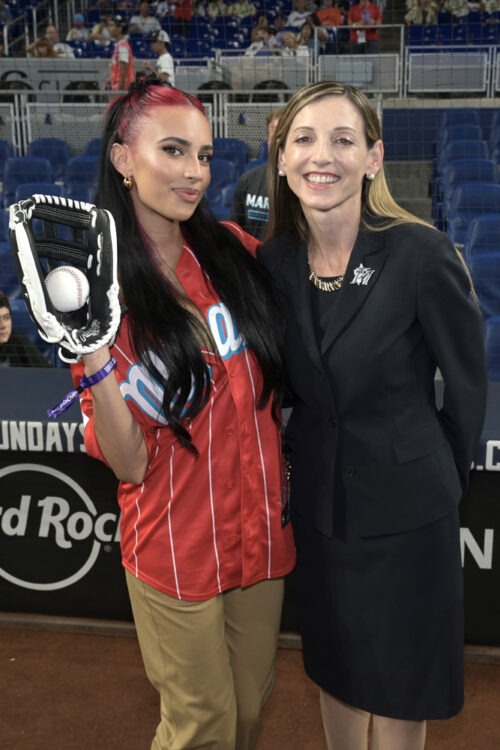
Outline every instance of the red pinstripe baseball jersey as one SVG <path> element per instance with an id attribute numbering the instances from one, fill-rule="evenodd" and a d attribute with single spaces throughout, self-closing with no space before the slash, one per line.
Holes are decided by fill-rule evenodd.
<path id="1" fill-rule="evenodd" d="M 282 527 L 284 470 L 278 430 L 272 418 L 270 406 L 258 411 L 256 405 L 262 382 L 258 363 L 239 333 L 231 314 L 208 283 L 192 251 L 185 245 L 177 267 L 177 275 L 188 295 L 205 317 L 217 348 L 217 352 L 203 351 L 211 373 L 211 390 L 209 402 L 187 427 L 200 455 L 196 456 L 181 445 L 168 425 L 162 409 L 162 387 L 133 356 L 129 342 L 127 316 L 123 320 L 118 337 L 111 351 L 118 363 L 115 373 L 122 395 L 142 430 L 149 452 L 149 466 L 142 485 L 119 483 L 118 498 L 121 509 L 121 544 L 123 565 L 133 574 L 155 588 L 171 596 L 192 601 L 205 600 L 233 587 L 250 585 L 264 579 L 283 576 L 294 567 L 294 551 L 290 523 Z M 82 394 L 81 404 L 86 422 L 85 443 L 89 455 L 104 460 L 94 433 L 91 394 L 90 389 Z M 258 243 L 234 224 L 227 224 L 253 253 Z M 74 367 L 75 381 L 80 381 L 82 365 Z"/>

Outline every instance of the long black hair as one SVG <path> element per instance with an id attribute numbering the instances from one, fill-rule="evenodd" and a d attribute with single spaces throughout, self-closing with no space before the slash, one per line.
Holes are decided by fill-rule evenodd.
<path id="1" fill-rule="evenodd" d="M 113 214 L 117 228 L 119 277 L 123 298 L 128 310 L 132 346 L 135 354 L 164 388 L 163 410 L 168 423 L 182 444 L 195 450 L 185 423 L 201 411 L 207 402 L 210 391 L 210 373 L 200 348 L 202 323 L 180 303 L 178 293 L 158 269 L 134 212 L 130 194 L 123 188 L 123 179 L 109 159 L 113 143 L 122 143 L 141 116 L 155 106 L 194 106 L 204 113 L 203 105 L 194 97 L 165 85 L 153 75 L 141 80 L 131 86 L 128 94 L 113 101 L 107 111 L 104 129 L 96 203 Z M 251 255 L 231 231 L 216 220 L 204 198 L 189 220 L 181 223 L 181 231 L 216 292 L 233 315 L 239 331 L 256 358 L 262 371 L 263 385 L 256 406 L 261 410 L 272 397 L 274 418 L 283 394 L 283 380 L 280 314 L 276 295 L 266 271 Z"/>

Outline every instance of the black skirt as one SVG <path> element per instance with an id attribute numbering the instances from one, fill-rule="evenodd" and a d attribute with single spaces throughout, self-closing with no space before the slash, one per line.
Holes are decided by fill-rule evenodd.
<path id="1" fill-rule="evenodd" d="M 459 538 L 458 512 L 423 527 L 396 535 L 346 540 L 325 537 L 299 518 L 293 519 L 298 558 L 296 573 L 305 668 L 308 675 L 323 689 L 347 704 L 385 717 L 412 720 L 449 718 L 459 712 L 463 705 L 463 585 Z"/>

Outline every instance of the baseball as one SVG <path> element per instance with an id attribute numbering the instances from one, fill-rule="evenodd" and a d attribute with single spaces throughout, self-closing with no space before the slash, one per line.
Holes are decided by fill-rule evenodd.
<path id="1" fill-rule="evenodd" d="M 90 289 L 86 275 L 78 269 L 72 266 L 62 265 L 49 272 L 45 278 L 45 282 L 48 294 L 55 308 L 61 312 L 72 312 L 81 308 L 86 302 L 88 298 Z"/>

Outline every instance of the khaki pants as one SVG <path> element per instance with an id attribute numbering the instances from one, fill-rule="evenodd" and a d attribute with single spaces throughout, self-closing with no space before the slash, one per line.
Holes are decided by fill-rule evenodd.
<path id="1" fill-rule="evenodd" d="M 150 750 L 187 750 L 192 748 L 218 750 L 254 750 L 260 728 L 260 711 L 273 687 L 275 670 L 275 657 L 283 596 L 283 579 L 264 581 L 245 589 L 234 589 L 203 602 L 181 601 L 161 593 L 126 572 L 127 582 L 141 651 L 148 678 L 160 694 L 162 715 Z"/>

